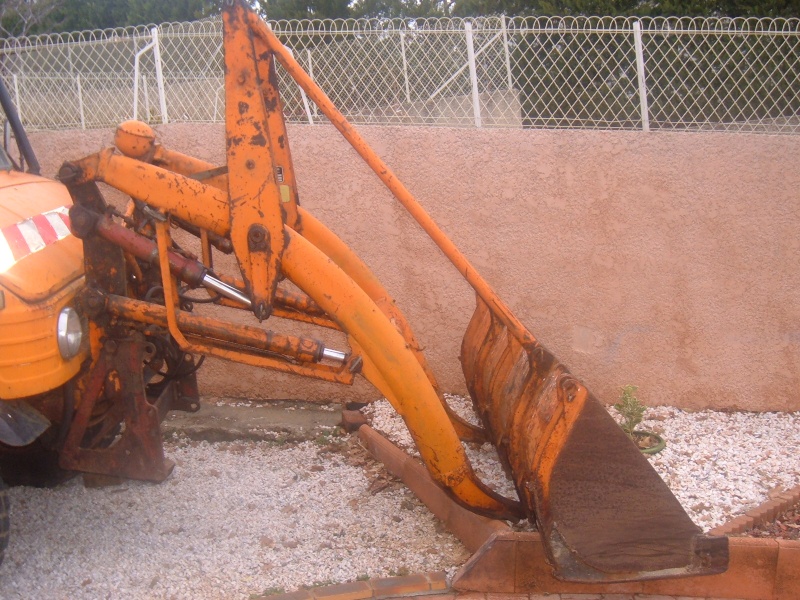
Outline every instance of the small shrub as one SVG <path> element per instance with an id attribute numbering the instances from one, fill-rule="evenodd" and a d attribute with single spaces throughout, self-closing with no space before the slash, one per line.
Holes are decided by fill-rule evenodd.
<path id="1" fill-rule="evenodd" d="M 621 394 L 618 403 L 614 404 L 614 408 L 620 413 L 622 420 L 621 427 L 630 438 L 633 439 L 633 433 L 641 422 L 643 418 L 646 408 L 637 398 L 635 394 L 638 389 L 636 385 L 626 385 L 621 388 Z"/>

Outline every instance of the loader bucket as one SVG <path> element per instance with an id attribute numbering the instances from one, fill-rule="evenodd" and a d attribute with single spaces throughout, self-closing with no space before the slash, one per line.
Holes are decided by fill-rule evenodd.
<path id="1" fill-rule="evenodd" d="M 510 469 L 527 517 L 536 521 L 541 530 L 547 553 L 558 577 L 572 581 L 621 581 L 718 573 L 728 568 L 727 538 L 704 537 L 651 466 L 598 401 L 532 335 L 378 155 L 372 149 L 263 22 L 250 12 L 247 17 L 254 34 L 264 40 L 276 59 L 418 223 L 477 293 L 477 308 L 463 340 L 461 361 L 470 393 L 491 440 Z M 490 513 L 472 505 L 477 512 Z"/>
<path id="2" fill-rule="evenodd" d="M 660 477 L 599 402 L 555 357 L 537 342 L 521 344 L 481 298 L 463 339 L 461 360 L 470 394 L 490 437 L 513 476 L 517 491 L 530 519 L 536 520 L 557 577 L 571 581 L 623 581 L 722 572 L 727 566 L 727 538 L 703 536 Z"/>

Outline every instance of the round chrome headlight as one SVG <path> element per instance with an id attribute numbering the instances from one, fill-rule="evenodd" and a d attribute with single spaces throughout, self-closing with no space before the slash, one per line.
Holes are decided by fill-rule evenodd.
<path id="1" fill-rule="evenodd" d="M 72 307 L 66 307 L 60 312 L 57 323 L 57 338 L 58 348 L 62 357 L 67 361 L 77 355 L 80 350 L 83 337 L 83 329 L 81 320 L 79 315 Z"/>

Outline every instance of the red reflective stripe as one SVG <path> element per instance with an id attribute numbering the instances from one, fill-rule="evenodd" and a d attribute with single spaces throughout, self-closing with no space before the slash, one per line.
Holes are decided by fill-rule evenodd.
<path id="1" fill-rule="evenodd" d="M 16 224 L 2 229 L 3 234 L 14 256 L 17 261 L 31 253 L 30 249 L 26 241 L 22 235 Z"/>
<path id="2" fill-rule="evenodd" d="M 67 227 L 71 229 L 70 221 L 69 216 L 67 213 L 60 212 L 56 214 L 58 214 Z"/>
<path id="3" fill-rule="evenodd" d="M 31 219 L 36 226 L 45 245 L 49 245 L 59 240 L 58 235 L 50 223 L 45 215 L 36 215 Z"/>

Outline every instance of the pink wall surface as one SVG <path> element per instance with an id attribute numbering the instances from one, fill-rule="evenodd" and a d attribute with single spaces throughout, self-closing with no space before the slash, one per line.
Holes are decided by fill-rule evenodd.
<path id="1" fill-rule="evenodd" d="M 529 329 L 607 404 L 615 402 L 621 385 L 636 384 L 643 403 L 695 408 L 800 411 L 800 137 L 709 133 L 670 133 L 363 127 L 361 132 Z M 289 133 L 298 175 L 301 203 L 347 242 L 378 275 L 408 317 L 445 391 L 466 392 L 457 354 L 474 305 L 473 292 L 451 265 L 331 126 L 290 126 Z M 318 399 L 369 399 L 379 394 L 363 380 L 352 389 L 210 360 L 200 375 L 204 394 L 231 397 Z M 61 161 L 94 152 L 111 141 L 111 131 L 37 133 L 32 138 L 48 175 L 54 174 Z M 222 125 L 177 124 L 157 127 L 162 144 L 220 164 L 225 157 Z"/>

